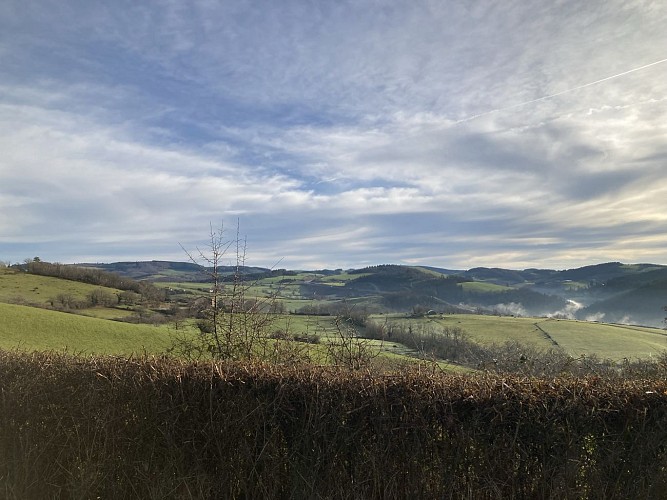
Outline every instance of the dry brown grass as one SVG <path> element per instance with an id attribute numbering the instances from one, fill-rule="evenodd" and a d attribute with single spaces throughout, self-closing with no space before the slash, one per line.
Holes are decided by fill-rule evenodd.
<path id="1" fill-rule="evenodd" d="M 667 382 L 663 380 L 610 381 L 602 378 L 536 378 L 490 375 L 447 375 L 417 367 L 392 375 L 309 366 L 280 367 L 261 364 L 186 363 L 170 359 L 76 358 L 58 354 L 28 354 L 0 352 L 0 496 L 7 498 L 583 498 L 664 498 L 667 490 Z"/>

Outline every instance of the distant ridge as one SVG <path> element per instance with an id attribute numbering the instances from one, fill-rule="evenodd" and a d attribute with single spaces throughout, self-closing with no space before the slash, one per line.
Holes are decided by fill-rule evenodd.
<path id="1" fill-rule="evenodd" d="M 209 279 L 206 267 L 189 262 L 169 261 L 150 260 L 152 261 L 130 261 L 110 263 L 79 263 L 78 266 L 100 269 L 134 279 L 160 282 L 169 281 L 205 281 Z M 244 266 L 240 268 L 244 274 L 257 274 L 271 272 L 266 268 Z M 223 274 L 231 274 L 236 271 L 236 266 L 219 266 L 219 272 Z"/>
<path id="2" fill-rule="evenodd" d="M 276 276 L 290 277 L 304 272 L 312 276 L 301 285 L 305 296 L 319 296 L 342 300 L 356 297 L 391 308 L 405 309 L 417 304 L 434 308 L 448 307 L 452 310 L 461 306 L 473 311 L 476 307 L 502 311 L 510 310 L 524 314 L 599 320 L 664 327 L 665 312 L 662 308 L 667 305 L 667 266 L 647 263 L 631 264 L 610 262 L 563 270 L 535 269 L 516 270 L 488 267 L 478 267 L 467 270 L 457 270 L 431 266 L 380 265 L 347 270 L 348 276 L 359 275 L 345 281 L 344 286 L 331 287 L 331 280 L 322 279 L 344 272 L 340 269 L 311 271 L 242 267 L 243 274 L 252 279 Z M 138 280 L 157 282 L 204 282 L 210 279 L 204 267 L 188 262 L 152 260 L 103 264 L 87 263 L 78 265 L 100 269 Z M 221 274 L 232 274 L 236 270 L 234 266 L 220 267 Z"/>

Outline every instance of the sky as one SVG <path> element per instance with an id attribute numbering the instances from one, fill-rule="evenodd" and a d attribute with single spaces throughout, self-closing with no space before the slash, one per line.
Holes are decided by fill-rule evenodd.
<path id="1" fill-rule="evenodd" d="M 364 0 L 198 1 L 3 0 L 0 4 L 0 261 L 15 262 L 36 256 L 52 262 L 105 262 L 147 260 L 188 260 L 182 249 L 205 248 L 211 225 L 224 225 L 227 238 L 240 234 L 247 242 L 246 262 L 250 265 L 297 269 L 346 268 L 388 263 L 463 269 L 486 267 L 568 269 L 607 261 L 667 263 L 667 2 L 604 0 L 402 1 Z"/>

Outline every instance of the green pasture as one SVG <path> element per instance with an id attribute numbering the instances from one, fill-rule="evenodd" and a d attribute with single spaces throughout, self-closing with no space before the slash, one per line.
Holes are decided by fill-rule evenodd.
<path id="1" fill-rule="evenodd" d="M 289 302 L 297 302 L 302 305 L 308 302 L 308 299 L 304 299 L 301 294 L 299 288 L 295 286 L 296 287 L 286 287 L 281 289 L 277 291 L 272 291 L 272 294 L 278 299 L 285 303 L 285 307 L 291 310 L 294 308 L 289 308 Z"/>
<path id="2" fill-rule="evenodd" d="M 120 291 L 118 290 L 52 277 L 35 275 L 11 269 L 0 268 L 0 302 L 22 302 L 42 305 L 48 303 L 49 299 L 53 298 L 60 294 L 70 294 L 78 300 L 84 299 L 91 291 L 102 289 L 114 294 Z"/>
<path id="3" fill-rule="evenodd" d="M 211 283 L 193 282 L 155 282 L 155 286 L 159 287 L 178 291 L 178 290 L 182 290 L 187 292 L 200 293 L 208 293 L 211 288 Z"/>
<path id="4" fill-rule="evenodd" d="M 325 276 L 320 274 L 303 272 L 293 276 L 276 276 L 262 279 L 244 284 L 244 292 L 247 298 L 257 298 L 272 297 L 284 303 L 286 310 L 291 311 L 296 310 L 305 305 L 312 304 L 313 297 L 303 297 L 301 293 L 301 285 L 305 282 L 311 281 L 315 283 L 321 283 L 332 287 L 342 287 L 349 281 L 368 274 L 353 274 L 343 273 L 335 275 Z M 179 290 L 184 298 L 188 297 L 207 296 L 211 283 L 183 282 L 159 282 L 157 286 L 170 289 L 175 296 L 179 298 Z M 223 283 L 223 294 L 232 287 L 230 283 Z M 367 299 L 359 298 L 362 302 Z M 347 302 L 354 302 L 354 298 Z M 318 303 L 327 301 L 318 300 Z"/>
<path id="5" fill-rule="evenodd" d="M 529 343 L 541 347 L 548 347 L 552 344 L 547 339 L 540 336 L 540 330 L 535 326 L 536 318 L 519 318 L 465 314 L 429 316 L 418 318 L 410 318 L 403 315 L 393 315 L 375 315 L 371 317 L 377 322 L 385 322 L 428 327 L 439 328 L 447 327 L 452 328 L 457 327 L 463 329 L 473 341 L 483 344 L 502 343 L 508 340 L 513 340 L 523 343 Z"/>
<path id="6" fill-rule="evenodd" d="M 301 295 L 300 281 L 306 277 L 320 276 L 306 273 L 302 273 L 296 276 L 265 278 L 249 284 L 244 285 L 244 293 L 247 299 L 259 299 L 276 300 L 283 304 L 286 311 L 296 311 L 305 306 L 312 305 L 335 304 L 336 300 L 305 298 Z M 155 285 L 171 290 L 175 297 L 179 299 L 179 291 L 183 290 L 182 297 L 192 299 L 203 296 L 208 297 L 211 283 L 181 282 L 162 282 Z M 324 277 L 321 279 L 331 286 L 342 286 L 347 279 L 353 279 L 361 275 L 351 275 L 344 274 Z M 367 297 L 347 300 L 352 305 L 368 302 Z M 230 290 L 231 284 L 223 282 L 222 296 Z M 294 283 L 278 283 L 286 279 L 299 281 Z M 341 282 L 335 282 L 334 279 L 341 279 Z"/>
<path id="7" fill-rule="evenodd" d="M 667 350 L 667 334 L 663 330 L 630 326 L 550 319 L 537 324 L 545 331 L 562 347 L 571 355 L 575 357 L 594 354 L 602 358 L 608 358 L 618 361 L 624 359 L 647 358 L 662 351 Z"/>
<path id="8" fill-rule="evenodd" d="M 352 273 L 342 272 L 344 273 L 333 275 L 325 276 L 321 277 L 318 281 L 332 285 L 344 285 L 346 282 L 370 275 L 370 273 Z"/>
<path id="9" fill-rule="evenodd" d="M 140 325 L 111 321 L 97 317 L 90 317 L 25 306 L 0 303 L 0 349 L 19 349 L 29 351 L 67 351 L 78 354 L 113 354 L 117 355 L 148 354 L 162 354 L 171 345 L 177 334 L 171 326 Z M 271 330 L 283 330 L 295 334 L 320 335 L 321 344 L 302 344 L 316 363 L 324 363 L 326 358 L 326 345 L 337 338 L 337 331 L 334 318 L 330 316 L 309 316 L 277 315 Z M 385 358 L 391 362 L 410 355 L 409 350 L 398 344 L 367 341 L 379 352 L 380 357 Z M 105 315 L 113 310 L 96 309 L 95 314 Z M 181 330 L 177 335 L 189 335 L 189 332 Z M 92 314 L 93 310 L 83 310 Z"/>
<path id="10" fill-rule="evenodd" d="M 445 274 L 441 273 L 441 272 L 426 268 L 427 267 L 415 266 L 411 266 L 415 269 L 419 270 L 424 273 L 431 276 L 431 277 L 435 277 L 439 278 L 445 276 Z"/>
<path id="11" fill-rule="evenodd" d="M 171 344 L 173 332 L 167 327 L 156 327 L 149 325 L 139 325 L 117 322 L 31 307 L 0 303 L 0 347 L 4 349 L 16 348 L 31 351 L 67 350 L 74 353 L 91 354 L 112 354 L 125 355 L 145 353 L 156 354 L 164 352 Z"/>
<path id="12" fill-rule="evenodd" d="M 115 320 L 128 317 L 134 315 L 134 310 L 127 308 L 120 308 L 93 307 L 89 308 L 76 310 L 76 314 L 102 319 Z"/>
<path id="13" fill-rule="evenodd" d="M 416 319 L 398 315 L 377 315 L 372 318 L 377 322 L 384 322 L 439 327 L 458 327 L 464 330 L 471 340 L 482 344 L 503 343 L 507 341 L 515 341 L 544 349 L 554 347 L 554 341 L 573 357 L 595 354 L 601 358 L 609 358 L 615 360 L 645 358 L 667 349 L 667 331 L 651 328 L 568 320 L 559 320 L 542 318 L 506 317 L 475 315 L 452 315 L 430 316 Z"/>
<path id="14" fill-rule="evenodd" d="M 75 315 L 16 305 L 12 303 L 43 305 L 59 294 L 68 294 L 79 300 L 85 299 L 88 294 L 103 287 L 0 268 L 0 348 L 20 347 L 31 350 L 68 349 L 73 352 L 126 354 L 144 352 L 161 353 L 172 343 L 173 330 L 169 326 L 157 327 L 108 321 L 133 314 L 131 310 L 99 307 L 78 310 Z M 514 341 L 545 349 L 558 345 L 572 356 L 592 355 L 615 360 L 645 358 L 667 349 L 667 332 L 659 329 L 540 318 L 486 316 L 465 314 L 428 316 L 421 318 L 410 318 L 403 314 L 372 315 L 374 321 L 429 327 L 458 327 L 465 331 L 472 341 L 487 344 Z M 305 299 L 300 294 L 299 283 L 278 283 L 282 280 L 303 280 L 314 279 L 336 286 L 364 275 L 343 273 L 325 277 L 311 273 L 301 273 L 296 276 L 266 278 L 250 285 L 245 291 L 247 299 L 272 296 L 285 305 L 285 311 L 297 310 L 306 305 L 332 304 L 338 301 Z M 323 344 L 337 337 L 337 330 L 334 316 L 277 315 L 271 329 L 298 334 L 320 335 Z M 211 283 L 167 282 L 158 286 L 184 291 L 187 297 L 208 296 Z M 491 283 L 471 282 L 460 285 L 467 291 L 500 292 L 509 288 Z M 378 346 L 385 357 L 412 355 L 407 348 L 387 342 Z M 360 297 L 345 300 L 351 308 L 373 307 L 374 297 Z M 118 290 L 106 288 L 109 293 L 116 294 Z M 323 347 L 308 347 L 318 352 Z"/>
<path id="15" fill-rule="evenodd" d="M 333 275 L 326 275 L 315 273 L 302 272 L 295 275 L 283 276 L 277 276 L 261 279 L 257 281 L 257 285 L 272 284 L 279 286 L 297 286 L 304 282 L 323 283 L 332 286 L 342 286 L 347 282 L 364 276 L 368 276 L 370 273 L 364 273 L 350 274 L 346 272 Z"/>
<path id="16" fill-rule="evenodd" d="M 293 295 L 292 291 L 294 287 L 278 286 L 280 285 L 251 284 L 253 285 L 245 285 L 244 291 L 245 295 L 249 298 L 253 297 L 260 298 L 279 297 L 285 295 Z M 231 290 L 231 287 L 225 286 L 223 289 L 223 294 Z M 296 290 L 298 290 L 297 286 Z"/>
<path id="17" fill-rule="evenodd" d="M 272 325 L 274 329 L 280 329 L 295 334 L 307 334 L 312 335 L 316 334 L 325 337 L 336 335 L 337 329 L 335 323 L 335 317 L 329 316 L 286 315 L 276 315 L 276 319 Z"/>
<path id="18" fill-rule="evenodd" d="M 319 306 L 328 304 L 332 304 L 336 302 L 335 300 L 320 300 L 297 298 L 288 298 L 278 297 L 278 300 L 283 303 L 286 311 L 297 311 L 303 307 L 308 306 Z"/>
<path id="19" fill-rule="evenodd" d="M 273 280 L 276 278 L 268 278 L 255 283 L 244 284 L 244 293 L 249 298 L 275 297 L 280 298 L 297 299 L 301 298 L 299 285 L 291 284 L 278 284 L 269 280 Z M 160 282 L 155 284 L 157 286 L 168 289 L 174 294 L 178 296 L 179 292 L 185 296 L 192 298 L 203 296 L 209 296 L 209 292 L 212 286 L 212 283 L 188 282 Z M 222 292 L 223 296 L 234 285 L 231 283 L 222 282 Z"/>
<path id="20" fill-rule="evenodd" d="M 369 349 L 376 367 L 395 368 L 405 363 L 417 363 L 419 359 L 416 351 L 398 343 L 388 341 L 374 340 L 359 338 L 352 342 L 363 342 Z M 320 321 L 320 325 L 326 327 L 326 331 L 318 330 L 321 340 L 319 344 L 303 344 L 312 362 L 318 364 L 327 364 L 328 344 L 340 342 L 333 324 L 333 319 L 327 327 L 327 320 L 321 317 L 317 317 Z M 443 371 L 464 373 L 473 371 L 466 367 L 443 361 L 436 361 L 434 366 Z M 295 329 L 290 330 L 294 333 L 299 330 Z"/>
<path id="21" fill-rule="evenodd" d="M 502 291 L 512 290 L 512 288 L 505 286 L 487 282 L 464 282 L 459 285 L 464 291 L 469 292 L 487 293 L 504 292 Z"/>
<path id="22" fill-rule="evenodd" d="M 303 272 L 292 275 L 276 276 L 268 277 L 257 280 L 257 284 L 275 284 L 280 285 L 289 284 L 293 282 L 299 282 L 315 280 L 319 280 L 322 276 L 321 274 L 307 272 Z"/>

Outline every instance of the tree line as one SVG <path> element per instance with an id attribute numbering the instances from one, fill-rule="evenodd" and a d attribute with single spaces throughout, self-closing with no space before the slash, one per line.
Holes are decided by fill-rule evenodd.
<path id="1" fill-rule="evenodd" d="M 103 287 L 112 288 L 141 295 L 142 302 L 157 303 L 165 300 L 166 296 L 165 291 L 158 288 L 150 283 L 137 281 L 122 277 L 116 274 L 97 269 L 67 264 L 45 262 L 36 257 L 17 267 L 32 274 L 59 278 Z"/>

